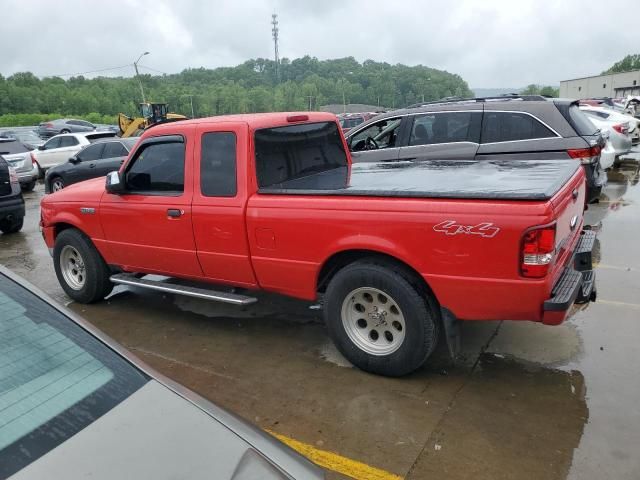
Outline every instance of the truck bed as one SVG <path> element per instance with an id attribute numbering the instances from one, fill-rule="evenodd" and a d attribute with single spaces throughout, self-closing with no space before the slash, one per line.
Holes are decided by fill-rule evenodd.
<path id="1" fill-rule="evenodd" d="M 307 175 L 259 189 L 259 194 L 316 195 L 398 197 L 530 200 L 541 201 L 550 199 L 564 186 L 580 167 L 580 163 L 574 160 L 432 160 L 416 162 L 405 161 L 352 164 L 350 175 L 347 167 L 340 167 Z"/>

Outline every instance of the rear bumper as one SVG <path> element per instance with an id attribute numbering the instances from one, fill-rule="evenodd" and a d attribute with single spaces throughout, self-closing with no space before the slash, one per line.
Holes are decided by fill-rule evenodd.
<path id="1" fill-rule="evenodd" d="M 584 165 L 586 176 L 587 194 L 586 203 L 592 203 L 598 199 L 603 188 L 607 182 L 607 174 L 602 168 L 599 161 L 594 164 Z"/>
<path id="2" fill-rule="evenodd" d="M 37 180 L 39 174 L 37 165 L 32 163 L 32 168 L 27 171 L 17 171 L 18 180 L 22 184 L 28 184 L 32 182 Z"/>
<path id="3" fill-rule="evenodd" d="M 596 234 L 591 231 L 583 231 L 574 252 L 573 260 L 564 270 L 562 274 L 553 287 L 550 298 L 545 301 L 543 307 L 543 323 L 549 325 L 557 325 L 565 320 L 572 305 L 587 303 L 596 299 L 596 290 L 595 273 L 592 262 L 592 252 L 595 242 Z"/>
<path id="4" fill-rule="evenodd" d="M 10 217 L 17 218 L 21 218 L 25 216 L 25 204 L 22 195 L 18 195 L 10 198 L 0 197 L 0 221 Z"/>

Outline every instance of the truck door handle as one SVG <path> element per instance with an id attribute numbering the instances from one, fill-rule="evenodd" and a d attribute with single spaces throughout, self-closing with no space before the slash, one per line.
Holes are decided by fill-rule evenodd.
<path id="1" fill-rule="evenodd" d="M 89 166 L 89 168 L 95 168 L 95 163 L 91 163 Z"/>
<path id="2" fill-rule="evenodd" d="M 179 209 L 168 209 L 167 212 L 168 217 L 175 218 L 177 218 L 181 216 L 183 212 Z"/>

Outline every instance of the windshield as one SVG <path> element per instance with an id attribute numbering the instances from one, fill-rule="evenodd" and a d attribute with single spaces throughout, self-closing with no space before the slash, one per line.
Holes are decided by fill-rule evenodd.
<path id="1" fill-rule="evenodd" d="M 72 321 L 36 296 L 0 273 L 0 479 L 7 478 L 83 429 L 129 396 L 148 381 L 147 377 Z"/>

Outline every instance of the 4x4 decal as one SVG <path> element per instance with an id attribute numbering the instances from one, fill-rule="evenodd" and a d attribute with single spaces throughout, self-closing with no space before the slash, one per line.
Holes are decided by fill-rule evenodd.
<path id="1" fill-rule="evenodd" d="M 447 235 L 468 234 L 473 235 L 477 235 L 488 238 L 493 238 L 500 230 L 500 228 L 496 227 L 491 223 L 480 223 L 476 225 L 461 225 L 452 220 L 447 220 L 433 226 L 433 230 L 437 232 L 441 232 Z"/>

